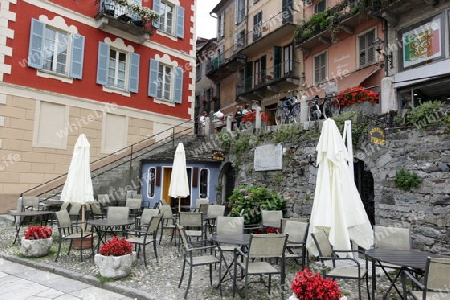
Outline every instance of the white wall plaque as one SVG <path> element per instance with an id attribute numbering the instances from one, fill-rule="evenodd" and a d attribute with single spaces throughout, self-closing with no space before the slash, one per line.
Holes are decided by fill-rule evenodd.
<path id="1" fill-rule="evenodd" d="M 268 145 L 260 146 L 256 147 L 254 154 L 254 171 L 282 170 L 282 158 L 283 150 L 281 144 L 272 145 L 274 144 L 270 144 Z"/>

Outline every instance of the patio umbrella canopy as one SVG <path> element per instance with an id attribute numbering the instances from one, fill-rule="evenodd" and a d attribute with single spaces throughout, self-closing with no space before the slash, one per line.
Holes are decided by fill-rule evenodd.
<path id="1" fill-rule="evenodd" d="M 335 249 L 340 250 L 351 250 L 351 240 L 363 248 L 368 249 L 373 245 L 373 231 L 359 194 L 354 182 L 350 168 L 353 168 L 353 158 L 348 154 L 342 137 L 333 119 L 328 119 L 324 121 L 322 130 L 316 150 L 318 152 L 317 157 L 317 161 L 319 165 L 317 176 L 314 201 L 310 218 L 310 233 L 314 233 L 320 230 L 325 230 L 329 235 L 329 240 Z M 308 233 L 307 243 L 307 247 L 310 252 L 317 256 L 318 252 L 310 235 Z"/>
<path id="2" fill-rule="evenodd" d="M 93 188 L 90 169 L 90 145 L 85 135 L 81 134 L 78 138 L 73 151 L 73 156 L 70 164 L 68 173 L 61 195 L 61 200 L 73 204 L 82 204 L 82 222 L 85 222 L 85 204 L 87 203 L 94 202 Z"/>
<path id="3" fill-rule="evenodd" d="M 179 208 L 178 209 L 180 213 L 181 207 L 181 198 L 187 197 L 190 193 L 189 188 L 188 177 L 186 167 L 186 158 L 183 143 L 179 143 L 177 147 L 175 152 L 171 175 L 171 179 L 169 189 L 169 196 L 171 197 L 178 198 L 178 204 Z"/>

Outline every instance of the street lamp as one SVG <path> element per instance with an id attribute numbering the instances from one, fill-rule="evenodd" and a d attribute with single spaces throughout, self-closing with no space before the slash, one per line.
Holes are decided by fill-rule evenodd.
<path id="1" fill-rule="evenodd" d="M 385 63 L 389 63 L 390 69 L 394 68 L 393 67 L 393 57 L 392 52 L 389 52 L 387 55 L 384 50 L 383 52 L 384 45 L 384 41 L 377 37 L 373 42 L 372 44 L 375 46 L 375 50 L 378 54 L 382 54 L 384 58 Z"/>

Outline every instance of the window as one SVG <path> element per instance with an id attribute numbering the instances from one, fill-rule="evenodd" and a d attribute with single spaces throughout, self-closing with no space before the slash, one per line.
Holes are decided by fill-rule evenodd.
<path id="1" fill-rule="evenodd" d="M 314 13 L 318 13 L 323 12 L 326 10 L 326 0 L 320 0 L 316 5 L 315 3 L 314 9 Z"/>
<path id="2" fill-rule="evenodd" d="M 153 198 L 155 195 L 156 169 L 155 167 L 151 167 L 148 171 L 148 180 L 147 195 L 149 198 Z"/>
<path id="3" fill-rule="evenodd" d="M 159 29 L 158 32 L 164 32 L 170 35 L 173 35 L 180 38 L 184 38 L 184 8 L 180 6 L 174 4 L 169 1 L 153 0 L 153 10 L 159 13 L 160 17 L 158 21 L 154 23 L 155 28 Z"/>
<path id="4" fill-rule="evenodd" d="M 284 74 L 287 74 L 292 72 L 293 70 L 293 63 L 294 59 L 293 55 L 294 51 L 293 50 L 293 46 L 292 44 L 285 47 L 284 48 Z"/>
<path id="5" fill-rule="evenodd" d="M 159 99 L 176 103 L 181 103 L 182 99 L 183 79 L 183 70 L 179 67 L 169 65 L 154 59 L 150 59 L 150 66 L 149 87 L 148 96 Z"/>
<path id="6" fill-rule="evenodd" d="M 203 198 L 207 198 L 209 195 L 208 185 L 209 181 L 209 170 L 207 169 L 201 169 L 200 172 L 200 197 Z"/>
<path id="7" fill-rule="evenodd" d="M 374 63 L 376 62 L 375 48 L 373 44 L 373 42 L 375 39 L 375 29 L 373 29 L 363 34 L 358 37 L 359 41 L 359 67 L 361 68 Z"/>
<path id="8" fill-rule="evenodd" d="M 41 101 L 36 101 L 36 114 L 33 135 L 33 147 L 43 147 L 61 149 L 65 149 L 67 146 L 67 136 L 72 133 L 72 127 L 68 125 L 69 115 L 69 109 L 67 106 L 49 102 Z"/>
<path id="9" fill-rule="evenodd" d="M 200 80 L 202 76 L 201 71 L 202 73 L 202 66 L 200 61 L 198 64 L 197 62 L 196 69 L 196 81 L 199 81 Z"/>
<path id="10" fill-rule="evenodd" d="M 262 18 L 262 12 L 259 12 L 253 16 L 253 39 L 254 41 L 258 40 L 261 36 Z"/>
<path id="11" fill-rule="evenodd" d="M 282 3 L 282 15 L 283 19 L 282 20 L 282 24 L 287 24 L 285 23 L 293 22 L 293 0 L 283 0 Z"/>
<path id="12" fill-rule="evenodd" d="M 242 22 L 245 18 L 246 12 L 246 0 L 235 0 L 235 23 L 238 24 Z"/>
<path id="13" fill-rule="evenodd" d="M 225 11 L 221 11 L 221 12 L 218 19 L 219 24 L 218 29 L 218 37 L 220 38 L 224 36 L 225 20 Z"/>
<path id="14" fill-rule="evenodd" d="M 326 80 L 326 74 L 327 56 L 326 52 L 324 52 L 314 57 L 314 76 L 315 84 L 317 84 Z"/>
<path id="15" fill-rule="evenodd" d="M 67 76 L 73 78 L 82 79 L 84 51 L 85 37 L 75 33 L 71 33 L 62 29 L 56 28 L 32 18 L 31 27 L 31 34 L 28 55 L 28 66 L 36 69 L 50 72 L 59 75 Z"/>
<path id="16" fill-rule="evenodd" d="M 254 84 L 257 85 L 265 82 L 266 72 L 266 56 L 264 55 L 257 60 L 255 61 L 254 66 L 255 81 Z"/>
<path id="17" fill-rule="evenodd" d="M 130 52 L 129 54 L 126 50 L 119 49 L 103 42 L 99 42 L 98 57 L 97 82 L 98 84 L 121 91 L 137 93 L 138 91 L 139 77 L 139 63 L 140 57 L 138 54 Z"/>

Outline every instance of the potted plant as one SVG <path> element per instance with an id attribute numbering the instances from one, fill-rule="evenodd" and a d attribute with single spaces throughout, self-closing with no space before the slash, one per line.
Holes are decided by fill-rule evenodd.
<path id="1" fill-rule="evenodd" d="M 128 276 L 131 272 L 131 268 L 133 263 L 135 259 L 135 254 L 132 250 L 132 244 L 124 238 L 119 239 L 115 236 L 109 240 L 100 247 L 99 254 L 95 254 L 94 261 L 99 268 L 99 272 L 101 276 L 115 279 L 124 277 Z"/>
<path id="2" fill-rule="evenodd" d="M 350 106 L 357 103 L 369 102 L 373 105 L 377 104 L 379 100 L 379 93 L 377 93 L 360 86 L 356 86 L 354 87 L 348 88 L 341 92 L 336 97 L 341 107 Z"/>
<path id="3" fill-rule="evenodd" d="M 27 230 L 25 231 L 24 236 L 21 240 L 21 244 L 20 251 L 24 256 L 29 257 L 40 257 L 48 255 L 50 249 L 53 243 L 52 234 L 53 232 L 51 227 L 45 226 L 28 226 Z"/>
<path id="4" fill-rule="evenodd" d="M 303 271 L 299 271 L 294 278 L 292 282 L 291 287 L 293 294 L 288 300 L 343 300 L 347 297 L 343 297 L 337 282 L 330 279 L 324 279 L 319 273 L 315 273 L 311 272 L 307 267 Z"/>

